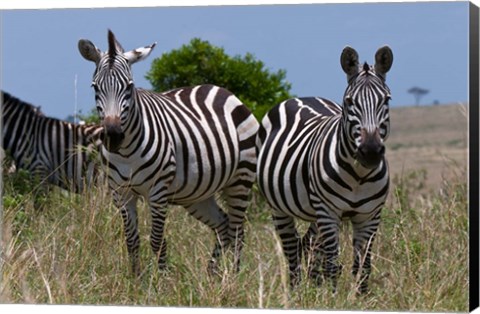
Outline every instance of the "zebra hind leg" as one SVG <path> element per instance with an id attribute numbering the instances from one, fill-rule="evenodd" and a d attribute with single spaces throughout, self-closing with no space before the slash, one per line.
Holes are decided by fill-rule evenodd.
<path id="1" fill-rule="evenodd" d="M 295 226 L 294 220 L 291 216 L 274 213 L 272 216 L 274 225 L 277 233 L 281 241 L 283 251 L 288 263 L 289 271 L 290 287 L 295 288 L 301 282 L 301 261 L 302 259 L 301 240 Z"/>
<path id="2" fill-rule="evenodd" d="M 215 200 L 214 195 L 204 201 L 197 203 L 186 208 L 189 214 L 209 227 L 214 232 L 216 240 L 215 246 L 211 255 L 211 258 L 208 264 L 207 270 L 210 275 L 218 274 L 218 262 L 224 251 L 229 244 L 228 229 L 228 216 L 224 213 Z"/>
<path id="3" fill-rule="evenodd" d="M 245 168 L 244 174 L 240 170 L 237 174 L 238 179 L 223 190 L 223 197 L 225 201 L 225 204 L 228 210 L 228 219 L 229 223 L 228 230 L 228 235 L 230 246 L 233 250 L 235 271 L 240 272 L 240 264 L 241 254 L 244 244 L 244 224 L 246 211 L 250 203 L 252 187 L 255 177 L 253 172 Z"/>

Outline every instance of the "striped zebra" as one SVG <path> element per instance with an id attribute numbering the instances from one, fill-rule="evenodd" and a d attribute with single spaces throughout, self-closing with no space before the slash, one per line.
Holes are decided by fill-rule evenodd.
<path id="1" fill-rule="evenodd" d="M 339 226 L 343 218 L 349 218 L 353 226 L 353 236 L 354 256 L 353 273 L 358 279 L 359 292 L 364 293 L 368 290 L 368 278 L 371 271 L 371 245 L 380 221 L 380 212 L 387 196 L 389 181 L 388 165 L 384 155 L 385 150 L 384 143 L 390 133 L 389 112 L 390 89 L 385 84 L 386 74 L 391 67 L 393 60 L 392 50 L 386 46 L 376 51 L 375 66 L 359 65 L 357 51 L 347 46 L 341 54 L 341 65 L 347 76 L 348 85 L 345 92 L 342 106 L 323 98 L 297 98 L 284 101 L 275 107 L 263 118 L 257 139 L 258 158 L 257 173 L 259 188 L 273 210 L 273 221 L 289 265 L 289 275 L 292 288 L 300 281 L 302 256 L 307 259 L 308 276 L 319 285 L 327 278 L 335 290 L 341 268 L 337 260 L 339 249 Z M 302 239 L 296 229 L 294 217 L 311 223 Z"/>
<path id="2" fill-rule="evenodd" d="M 142 197 L 149 204 L 152 220 L 150 243 L 161 271 L 166 267 L 166 240 L 164 236 L 164 227 L 168 204 L 182 205 L 188 213 L 212 229 L 216 237 L 216 244 L 207 268 L 211 274 L 218 270 L 218 260 L 225 248 L 234 249 L 234 264 L 238 270 L 244 232 L 243 226 L 245 211 L 248 204 L 251 187 L 255 179 L 256 155 L 255 142 L 258 123 L 250 111 L 230 92 L 217 86 L 207 85 L 181 88 L 162 93 L 157 93 L 134 87 L 130 65 L 147 58 L 156 44 L 126 52 L 109 29 L 108 34 L 108 51 L 101 52 L 91 41 L 82 39 L 78 43 L 81 56 L 96 64 L 92 85 L 95 91 L 96 104 L 106 135 L 101 151 L 114 200 L 122 215 L 127 248 L 133 273 L 140 276 L 139 255 L 139 238 L 136 205 L 138 198 Z M 216 202 L 215 194 L 222 195 L 228 209 L 225 213 Z"/>
<path id="3" fill-rule="evenodd" d="M 39 184 L 40 193 L 46 193 L 44 181 L 72 192 L 79 193 L 83 191 L 86 184 L 90 183 L 96 177 L 99 160 L 95 158 L 101 139 L 103 128 L 97 125 L 80 125 L 46 117 L 38 108 L 7 93 L 2 91 L 1 95 L 2 99 L 3 123 L 2 129 L 3 137 L 3 147 L 13 160 L 16 167 L 29 171 Z"/>

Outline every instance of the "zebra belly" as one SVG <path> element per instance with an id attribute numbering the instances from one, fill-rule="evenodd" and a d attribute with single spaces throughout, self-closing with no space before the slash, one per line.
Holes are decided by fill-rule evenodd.
<path id="1" fill-rule="evenodd" d="M 212 120 L 205 117 L 193 119 L 188 127 L 180 125 L 174 131 L 172 136 L 175 140 L 175 153 L 176 169 L 174 178 L 169 187 L 169 203 L 188 206 L 208 199 L 225 186 L 235 174 L 239 164 L 240 152 L 239 136 L 236 129 L 231 112 L 234 108 L 227 104 L 224 108 L 225 112 L 220 118 L 211 111 Z M 184 135 L 188 128 L 188 136 Z"/>
<path id="2" fill-rule="evenodd" d="M 144 197 L 147 199 L 158 190 L 164 190 L 164 194 L 170 204 L 187 206 L 206 199 L 210 197 L 218 190 L 218 186 L 208 188 L 208 193 L 205 192 L 206 182 L 202 182 L 199 178 L 198 171 L 190 169 L 188 180 L 178 178 L 185 176 L 182 170 L 174 166 L 164 171 L 159 163 L 140 171 L 133 164 L 128 162 L 116 163 L 115 164 L 116 171 L 109 170 L 109 176 L 110 184 L 125 191 L 131 190 L 136 194 Z M 196 192 L 201 193 L 200 196 L 190 191 L 196 188 Z M 179 182 L 186 182 L 184 185 Z"/>
<path id="3" fill-rule="evenodd" d="M 192 153 L 186 162 L 182 157 L 177 157 L 177 168 L 172 183 L 168 186 L 169 203 L 177 205 L 188 206 L 205 200 L 209 198 L 224 187 L 231 177 L 234 169 L 236 169 L 237 163 L 224 164 L 219 162 L 212 164 L 208 162 L 200 162 Z"/>

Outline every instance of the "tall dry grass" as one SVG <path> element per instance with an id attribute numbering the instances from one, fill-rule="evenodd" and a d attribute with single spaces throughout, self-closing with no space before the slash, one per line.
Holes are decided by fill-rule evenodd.
<path id="1" fill-rule="evenodd" d="M 101 185 L 94 187 L 80 196 L 56 191 L 43 200 L 43 211 L 33 209 L 32 187 L 22 172 L 5 178 L 4 184 L 2 234 L 0 303 L 94 304 L 212 307 L 322 309 L 418 311 L 466 311 L 468 307 L 468 228 L 466 172 L 459 170 L 456 180 L 444 181 L 441 190 L 427 195 L 415 195 L 415 190 L 423 179 L 418 173 L 407 173 L 392 180 L 392 194 L 384 211 L 379 233 L 374 243 L 370 295 L 360 297 L 355 294 L 354 280 L 349 270 L 352 263 L 351 228 L 347 222 L 342 226 L 340 260 L 345 267 L 339 281 L 338 293 L 334 294 L 326 287 L 317 288 L 305 279 L 295 291 L 289 291 L 285 260 L 264 202 L 258 195 L 254 195 L 246 224 L 246 240 L 240 273 L 233 272 L 232 259 L 227 257 L 222 261 L 220 277 L 209 277 L 206 270 L 214 239 L 210 230 L 191 217 L 182 208 L 170 207 L 166 228 L 166 235 L 169 246 L 167 271 L 161 272 L 157 270 L 148 240 L 150 222 L 148 208 L 140 206 L 141 261 L 142 275 L 139 280 L 130 275 L 121 216 L 113 204 L 106 188 Z"/>

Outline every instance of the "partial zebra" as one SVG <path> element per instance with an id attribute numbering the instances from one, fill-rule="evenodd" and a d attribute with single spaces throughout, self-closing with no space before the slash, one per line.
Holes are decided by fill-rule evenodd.
<path id="1" fill-rule="evenodd" d="M 72 192 L 79 193 L 83 191 L 86 184 L 90 183 L 95 178 L 100 160 L 96 160 L 95 153 L 100 145 L 103 128 L 97 125 L 79 125 L 44 116 L 40 109 L 13 96 L 6 92 L 1 92 L 3 117 L 2 131 L 3 137 L 3 148 L 12 158 L 17 168 L 22 168 L 31 172 L 33 177 L 40 183 L 40 187 L 44 186 L 43 180 Z"/>
<path id="2" fill-rule="evenodd" d="M 308 259 L 308 275 L 320 285 L 324 278 L 329 279 L 335 291 L 341 268 L 337 261 L 339 241 L 339 226 L 343 218 L 349 218 L 353 226 L 354 263 L 353 274 L 358 276 L 359 292 L 368 291 L 368 278 L 371 271 L 371 245 L 380 221 L 380 212 L 386 199 L 389 185 L 389 175 L 387 162 L 384 156 L 384 141 L 388 138 L 390 128 L 389 111 L 390 90 L 385 83 L 386 75 L 394 61 L 391 49 L 385 46 L 377 51 L 374 66 L 359 65 L 357 51 L 347 46 L 341 54 L 341 65 L 347 76 L 348 85 L 345 92 L 342 106 L 323 98 L 300 98 L 290 99 L 274 107 L 262 120 L 257 139 L 258 158 L 257 173 L 259 188 L 273 209 L 273 221 L 282 243 L 284 253 L 288 261 L 291 286 L 295 286 L 300 279 L 302 254 L 310 257 L 313 250 L 313 260 Z M 294 218 L 312 222 L 307 232 L 301 239 L 296 229 Z"/>
<path id="3" fill-rule="evenodd" d="M 115 202 L 122 212 L 127 247 L 131 261 L 132 270 L 136 275 L 140 275 L 139 256 L 139 238 L 136 205 L 138 197 L 143 197 L 150 206 L 152 221 L 150 240 L 152 248 L 157 257 L 159 269 L 164 269 L 166 265 L 166 241 L 164 235 L 164 225 L 167 213 L 167 204 L 183 205 L 191 215 L 212 229 L 217 239 L 208 268 L 209 272 L 215 272 L 222 252 L 226 247 L 234 248 L 235 264 L 238 270 L 240 252 L 243 245 L 243 227 L 245 211 L 248 205 L 250 191 L 255 178 L 256 157 L 255 142 L 258 123 L 246 106 L 230 92 L 217 86 L 207 85 L 181 88 L 162 93 L 158 93 L 135 88 L 131 71 L 131 64 L 147 58 L 156 44 L 131 51 L 125 52 L 110 30 L 108 36 L 108 51 L 102 52 L 87 40 L 79 40 L 79 49 L 82 56 L 96 65 L 92 83 L 99 115 L 105 128 L 106 138 L 101 150 Z M 216 192 L 222 192 L 228 211 L 228 215 L 220 208 L 215 199 Z"/>

